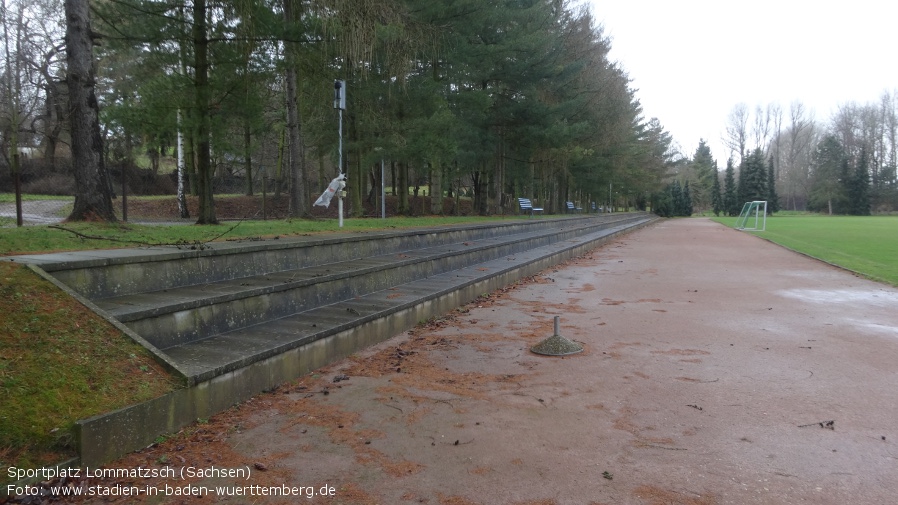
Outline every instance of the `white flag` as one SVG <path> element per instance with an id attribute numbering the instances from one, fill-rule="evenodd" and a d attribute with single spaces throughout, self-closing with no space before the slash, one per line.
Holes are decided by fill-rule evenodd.
<path id="1" fill-rule="evenodd" d="M 339 176 L 331 181 L 328 187 L 314 203 L 313 206 L 319 206 L 328 207 L 333 197 L 337 191 L 341 191 L 345 186 L 345 174 L 340 174 Z"/>

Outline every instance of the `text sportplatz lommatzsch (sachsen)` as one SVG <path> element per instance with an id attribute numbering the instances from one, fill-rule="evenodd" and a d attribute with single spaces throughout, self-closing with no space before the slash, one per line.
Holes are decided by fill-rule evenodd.
<path id="1" fill-rule="evenodd" d="M 253 473 L 249 466 L 233 468 L 213 466 L 206 467 L 188 466 L 176 467 L 172 466 L 125 468 L 95 468 L 55 467 L 29 468 L 7 467 L 7 477 L 18 483 L 6 485 L 7 496 L 107 496 L 290 496 L 311 498 L 317 496 L 336 496 L 336 489 L 328 484 L 318 485 L 294 485 L 286 483 L 262 485 L 249 483 Z M 227 479 L 232 481 L 227 484 L 199 484 L 186 482 L 193 479 Z M 141 479 L 164 479 L 167 481 L 142 484 L 136 483 Z M 128 484 L 111 483 L 109 479 L 126 479 Z M 101 480 L 102 484 L 93 483 L 90 479 Z"/>

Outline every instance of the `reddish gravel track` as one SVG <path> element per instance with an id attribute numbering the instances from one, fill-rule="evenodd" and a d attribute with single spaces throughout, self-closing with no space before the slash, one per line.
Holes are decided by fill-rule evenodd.
<path id="1" fill-rule="evenodd" d="M 252 469 L 246 482 L 223 477 L 190 479 L 192 485 L 333 486 L 335 496 L 301 499 L 300 503 L 489 505 L 508 504 L 890 504 L 898 501 L 898 291 L 704 219 L 663 220 L 545 273 L 482 299 L 438 321 L 433 321 L 276 391 L 265 394 L 110 467 L 175 465 Z M 561 318 L 561 335 L 584 344 L 587 351 L 561 359 L 531 354 L 528 348 L 551 335 L 554 315 Z M 154 498 L 147 503 L 297 503 L 297 498 Z M 129 481 L 142 485 L 184 485 L 184 481 L 149 480 Z"/>

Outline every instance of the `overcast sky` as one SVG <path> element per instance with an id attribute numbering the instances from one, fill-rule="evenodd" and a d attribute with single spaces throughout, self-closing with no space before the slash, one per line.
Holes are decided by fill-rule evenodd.
<path id="1" fill-rule="evenodd" d="M 737 2 L 730 0 L 587 0 L 594 18 L 612 40 L 611 59 L 620 63 L 630 77 L 647 118 L 656 117 L 688 156 L 692 155 L 702 137 L 710 144 L 714 158 L 722 168 L 729 154 L 721 141 L 727 117 L 736 105 L 744 102 L 752 112 L 757 105 L 777 103 L 787 112 L 792 101 L 799 101 L 814 112 L 818 122 L 827 122 L 838 106 L 850 102 L 877 103 L 885 90 L 898 91 L 898 3 L 891 0 L 854 0 L 846 2 L 825 2 L 801 0 L 758 0 Z"/>

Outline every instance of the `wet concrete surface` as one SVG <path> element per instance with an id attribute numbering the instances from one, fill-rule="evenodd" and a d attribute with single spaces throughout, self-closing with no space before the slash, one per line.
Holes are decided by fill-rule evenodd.
<path id="1" fill-rule="evenodd" d="M 306 503 L 383 504 L 421 503 L 438 504 L 888 504 L 898 499 L 898 289 L 864 279 L 706 219 L 664 220 L 604 246 L 587 255 L 481 299 L 439 321 L 432 321 L 300 380 L 263 395 L 165 442 L 109 466 L 158 465 L 161 459 L 178 464 L 260 468 L 250 480 L 257 485 L 334 486 L 335 496 L 301 500 Z M 554 316 L 561 316 L 560 334 L 585 346 L 585 352 L 562 358 L 533 355 L 528 348 L 552 334 Z M 282 498 L 233 499 L 208 496 L 195 503 L 291 503 Z M 238 484 L 226 479 L 195 479 L 193 485 Z M 174 498 L 152 502 L 182 503 Z"/>

